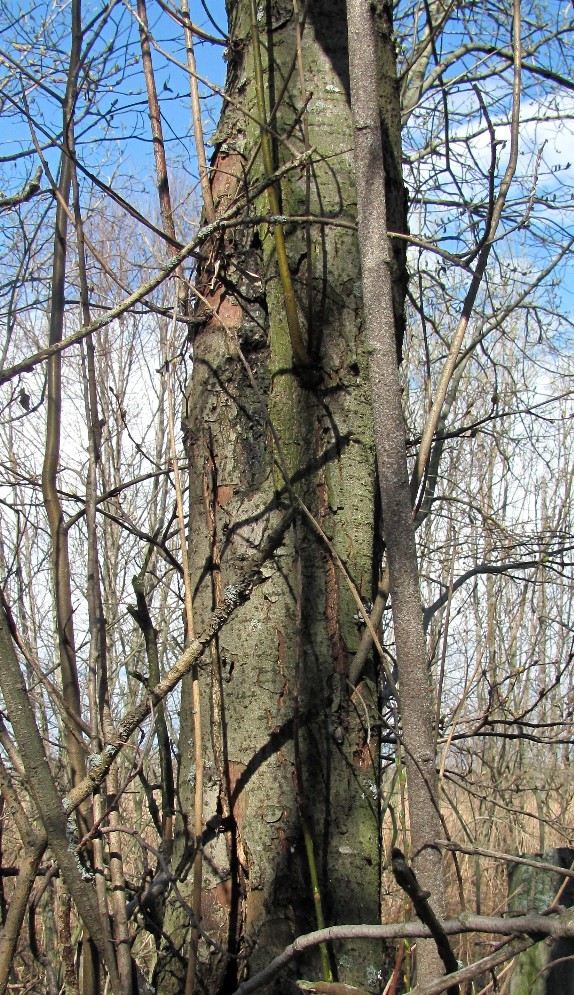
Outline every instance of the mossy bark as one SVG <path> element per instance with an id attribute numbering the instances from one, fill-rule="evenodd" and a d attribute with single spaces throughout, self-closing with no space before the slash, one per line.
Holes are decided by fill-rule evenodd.
<path id="1" fill-rule="evenodd" d="M 362 332 L 351 121 L 349 106 L 345 6 L 323 0 L 310 4 L 302 37 L 309 144 L 314 150 L 308 196 L 304 166 L 281 179 L 282 212 L 290 217 L 309 213 L 333 219 L 334 224 L 284 226 L 290 266 L 315 375 L 310 382 L 295 371 L 270 226 L 238 228 L 212 249 L 199 277 L 209 308 L 195 341 L 186 426 L 190 467 L 190 552 L 196 628 L 213 607 L 219 559 L 222 585 L 230 584 L 249 552 L 260 544 L 280 504 L 291 500 L 278 464 L 287 465 L 293 489 L 306 504 L 342 558 L 361 596 L 371 601 L 377 578 L 376 478 L 368 359 Z M 232 991 L 245 972 L 254 973 L 298 934 L 316 926 L 301 819 L 302 808 L 310 827 L 326 923 L 379 921 L 380 829 L 376 683 L 365 682 L 351 700 L 345 674 L 360 637 L 352 595 L 315 532 L 300 518 L 267 571 L 267 579 L 222 632 L 216 655 L 202 663 L 205 778 L 204 890 L 202 928 L 220 947 L 201 946 L 199 987 L 209 993 Z M 213 163 L 213 194 L 220 213 L 262 174 L 258 125 L 240 110 L 257 117 L 248 2 L 230 5 L 231 56 L 226 90 L 235 100 L 223 109 Z M 278 0 L 259 10 L 268 109 L 283 94 L 272 127 L 290 143 L 276 142 L 277 166 L 304 150 L 301 85 L 296 68 L 297 23 L 292 4 Z M 334 972 L 344 982 L 374 988 L 386 980 L 385 952 L 381 946 L 349 943 L 332 952 Z M 175 846 L 176 862 L 191 839 L 194 768 L 190 696 L 187 684 L 182 691 L 180 813 Z M 185 911 L 171 900 L 167 910 L 169 933 L 183 957 L 168 948 L 160 950 L 156 982 L 162 994 L 182 990 L 189 932 Z M 314 953 L 292 967 L 295 976 L 321 977 L 320 957 Z M 238 359 L 236 341 L 247 358 L 256 389 Z M 267 213 L 264 194 L 246 214 Z M 274 984 L 277 991 L 288 989 L 285 975 Z M 189 896 L 191 882 L 183 881 L 181 891 Z"/>
<path id="2" fill-rule="evenodd" d="M 574 941 L 568 938 L 560 938 L 550 942 L 538 943 L 516 957 L 510 984 L 510 995 L 570 995 L 574 990 Z M 574 882 L 570 880 L 564 881 L 563 875 L 520 864 L 510 864 L 508 872 L 509 894 L 509 905 L 512 913 L 522 915 L 547 909 L 556 901 L 556 896 L 560 893 L 560 904 L 571 910 L 574 903 Z M 558 868 L 571 868 L 574 855 L 574 850 L 570 847 L 552 849 L 539 855 L 530 855 L 534 860 L 539 859 L 547 864 L 552 863 Z M 570 911 L 568 916 L 573 917 L 574 912 Z"/>

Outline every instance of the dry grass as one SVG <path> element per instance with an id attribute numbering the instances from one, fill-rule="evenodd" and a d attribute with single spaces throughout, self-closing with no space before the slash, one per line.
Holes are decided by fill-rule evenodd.
<path id="1" fill-rule="evenodd" d="M 573 773 L 571 765 L 554 759 L 547 761 L 544 770 L 515 762 L 512 770 L 498 770 L 496 784 L 492 775 L 493 765 L 482 764 L 475 758 L 473 776 L 447 778 L 442 785 L 442 812 L 445 829 L 444 838 L 470 849 L 488 850 L 509 856 L 536 856 L 553 848 L 574 846 L 574 801 L 570 787 Z M 478 854 L 445 852 L 447 915 L 455 915 L 464 910 L 479 914 L 494 915 L 508 912 L 511 902 L 520 908 L 518 896 L 509 894 L 509 869 L 512 861 Z M 381 917 L 383 922 L 392 923 L 410 918 L 411 914 L 408 901 L 395 883 L 392 873 L 387 867 L 383 876 Z M 491 951 L 493 944 L 487 937 L 467 935 L 460 938 L 456 952 L 461 962 L 472 963 Z M 382 823 L 385 852 L 389 855 L 393 845 L 403 846 L 403 840 L 396 838 L 395 824 L 402 824 L 399 792 L 392 799 L 394 819 L 388 810 Z M 505 978 L 509 983 L 511 973 L 506 971 Z"/>

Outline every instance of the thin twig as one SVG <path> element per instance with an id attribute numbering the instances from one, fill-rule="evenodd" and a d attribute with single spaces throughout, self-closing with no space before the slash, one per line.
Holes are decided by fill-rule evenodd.
<path id="1" fill-rule="evenodd" d="M 431 938 L 431 933 L 428 927 L 417 921 L 412 921 L 385 925 L 349 925 L 333 926 L 302 935 L 290 944 L 261 971 L 238 986 L 234 995 L 248 995 L 266 985 L 302 952 L 322 943 L 353 939 L 388 941 L 402 938 L 409 939 Z M 566 916 L 532 914 L 513 918 L 465 915 L 442 922 L 445 933 L 452 936 L 472 932 L 479 932 L 512 937 L 526 935 L 536 942 L 547 936 L 574 938 L 574 924 Z M 442 991 L 457 979 L 458 972 L 450 977 L 445 977 L 435 984 L 417 988 L 418 995 L 430 995 Z"/>
<path id="2" fill-rule="evenodd" d="M 444 365 L 435 395 L 435 399 L 424 429 L 415 467 L 411 479 L 411 492 L 415 508 L 422 501 L 422 495 L 418 495 L 430 454 L 434 435 L 440 416 L 450 381 L 455 369 L 458 357 L 484 274 L 506 199 L 517 166 L 520 115 L 521 79 L 521 66 L 522 58 L 520 0 L 513 0 L 513 55 L 514 67 L 513 98 L 510 133 L 510 150 L 509 161 L 494 204 L 488 228 L 488 235 L 479 254 L 475 270 L 463 306 L 461 315 L 453 336 L 449 353 Z"/>

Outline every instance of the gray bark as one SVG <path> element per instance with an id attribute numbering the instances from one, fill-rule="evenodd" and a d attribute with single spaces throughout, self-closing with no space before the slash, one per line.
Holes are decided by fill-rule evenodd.
<path id="1" fill-rule="evenodd" d="M 369 0 L 348 0 L 351 100 L 353 108 L 359 232 L 365 327 L 369 348 L 377 456 L 385 541 L 390 573 L 390 588 L 400 687 L 400 714 L 407 778 L 411 846 L 419 880 L 430 893 L 437 915 L 444 915 L 444 887 L 441 853 L 433 843 L 442 835 L 438 804 L 433 722 L 434 710 L 428 669 L 406 453 L 406 440 L 396 348 L 391 265 L 392 253 L 388 237 L 385 201 L 385 172 L 377 90 L 377 56 L 374 18 Z M 423 984 L 444 971 L 434 945 L 420 944 L 417 960 L 417 978 Z"/>
<path id="2" fill-rule="evenodd" d="M 260 968 L 299 932 L 316 925 L 300 814 L 310 826 L 326 923 L 379 921 L 380 829 L 377 700 L 367 682 L 350 701 L 346 673 L 360 636 L 353 599 L 323 546 L 301 521 L 267 569 L 268 579 L 219 634 L 217 655 L 202 662 L 206 816 L 213 828 L 205 846 L 203 928 L 239 961 L 205 947 L 201 954 L 201 984 L 213 993 Z M 360 326 L 361 302 L 356 234 L 343 228 L 292 223 L 284 228 L 291 274 L 316 378 L 302 382 L 295 372 L 271 228 L 230 232 L 216 249 L 218 271 L 209 260 L 196 280 L 203 291 L 206 320 L 196 338 L 186 421 L 191 483 L 190 554 L 197 630 L 213 608 L 219 559 L 222 585 L 232 584 L 250 551 L 260 545 L 268 529 L 269 513 L 289 496 L 277 464 L 283 460 L 292 483 L 342 557 L 362 597 L 371 600 L 378 577 L 374 500 L 376 480 L 367 350 Z M 291 217 L 311 213 L 353 226 L 356 214 L 348 91 L 347 39 L 343 4 L 318 2 L 310 6 L 302 44 L 308 105 L 308 143 L 317 150 L 311 169 L 309 204 L 303 168 L 281 180 L 282 213 Z M 296 58 L 296 16 L 277 2 L 259 26 L 272 68 L 265 73 L 267 112 L 282 95 L 273 130 L 289 136 L 289 147 L 276 143 L 278 166 L 306 148 L 299 115 L 302 102 L 300 80 L 290 73 Z M 218 130 L 212 189 L 219 213 L 264 173 L 259 157 L 248 171 L 259 140 L 259 127 L 228 104 Z M 231 7 L 231 34 L 245 43 L 233 49 L 226 89 L 256 115 L 247 2 Z M 341 980 L 375 988 L 386 973 L 384 946 L 351 941 L 333 951 Z M 162 993 L 179 989 L 190 932 L 186 914 L 173 899 L 168 905 L 166 928 L 183 955 L 182 962 L 162 949 L 156 978 Z M 193 794 L 193 747 L 189 722 L 182 721 L 180 795 L 185 817 L 179 816 L 174 867 L 184 854 Z M 256 390 L 237 357 L 237 340 L 246 355 Z M 188 685 L 183 688 L 182 717 L 192 715 Z M 249 210 L 264 214 L 267 204 L 261 198 Z M 298 737 L 300 765 L 297 771 L 294 738 Z M 312 959 L 314 977 L 322 970 Z M 190 882 L 179 887 L 189 896 Z"/>

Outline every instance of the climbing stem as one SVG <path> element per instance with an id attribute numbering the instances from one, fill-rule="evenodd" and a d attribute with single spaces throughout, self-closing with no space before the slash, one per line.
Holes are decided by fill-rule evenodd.
<path id="1" fill-rule="evenodd" d="M 284 298 L 287 321 L 293 357 L 295 365 L 306 367 L 311 365 L 300 322 L 287 255 L 282 224 L 275 224 L 273 228 L 277 263 Z M 254 72 L 263 164 L 266 177 L 271 178 L 274 173 L 273 155 L 267 122 L 261 50 L 257 20 L 256 0 L 251 0 L 251 29 L 254 59 Z M 267 192 L 270 212 L 276 216 L 280 214 L 280 200 L 276 185 L 270 185 Z"/>
<path id="2" fill-rule="evenodd" d="M 303 833 L 311 883 L 314 904 L 317 924 L 317 929 L 321 930 L 325 928 L 325 923 L 323 914 L 321 896 L 316 865 L 312 835 L 305 817 L 300 812 L 300 817 Z M 323 980 L 329 982 L 334 980 L 330 965 L 327 944 L 323 942 L 320 946 Z"/>

